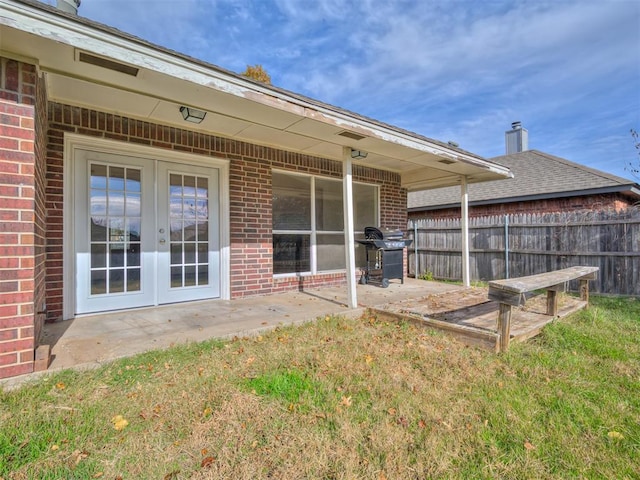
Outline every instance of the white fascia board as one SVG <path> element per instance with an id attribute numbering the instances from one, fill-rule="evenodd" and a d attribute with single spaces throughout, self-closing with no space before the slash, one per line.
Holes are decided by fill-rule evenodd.
<path id="1" fill-rule="evenodd" d="M 13 0 L 0 0 L 0 24 L 116 60 L 170 76 L 199 85 L 244 98 L 304 117 L 310 118 L 351 130 L 355 130 L 390 143 L 398 144 L 411 149 L 461 161 L 506 177 L 511 175 L 509 169 L 477 157 L 445 147 L 423 139 L 325 107 L 304 100 L 285 93 L 228 75 L 187 59 L 136 41 L 65 18 Z"/>

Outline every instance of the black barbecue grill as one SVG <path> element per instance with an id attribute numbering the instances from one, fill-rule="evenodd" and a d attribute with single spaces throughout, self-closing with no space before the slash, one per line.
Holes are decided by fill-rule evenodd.
<path id="1" fill-rule="evenodd" d="M 364 271 L 360 279 L 360 284 L 366 284 L 372 282 L 376 282 L 384 288 L 388 288 L 390 279 L 400 279 L 403 284 L 403 249 L 411 244 L 413 240 L 403 238 L 403 233 L 401 230 L 381 229 L 374 227 L 365 227 L 365 239 L 359 239 L 356 241 L 366 247 L 366 263 Z"/>

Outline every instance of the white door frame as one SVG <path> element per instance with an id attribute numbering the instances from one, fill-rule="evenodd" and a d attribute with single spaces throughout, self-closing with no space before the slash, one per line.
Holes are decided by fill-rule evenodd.
<path id="1" fill-rule="evenodd" d="M 160 161 L 215 168 L 219 170 L 219 227 L 220 263 L 220 299 L 230 299 L 230 216 L 229 187 L 229 161 L 221 158 L 209 157 L 129 143 L 86 136 L 66 132 L 64 136 L 63 180 L 63 319 L 74 319 L 76 301 L 75 268 L 76 270 L 74 237 L 75 225 L 73 211 L 74 201 L 75 152 L 79 149 L 117 155 L 122 155 Z"/>

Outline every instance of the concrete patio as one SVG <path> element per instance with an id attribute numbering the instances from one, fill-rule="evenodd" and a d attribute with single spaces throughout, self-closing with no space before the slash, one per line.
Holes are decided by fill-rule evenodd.
<path id="1" fill-rule="evenodd" d="M 390 302 L 450 291 L 463 288 L 455 285 L 417 280 L 408 277 L 403 284 L 394 280 L 387 289 L 372 285 L 359 285 L 357 290 L 359 309 L 348 309 L 346 305 L 346 293 L 344 288 L 324 288 L 231 300 L 213 300 L 133 310 L 80 317 L 73 320 L 45 325 L 41 343 L 51 346 L 51 361 L 48 372 L 68 368 L 90 368 L 112 360 L 159 348 L 165 348 L 175 344 L 209 339 L 252 335 L 282 325 L 298 324 L 324 316 L 336 314 L 352 316 L 360 316 L 367 307 L 381 307 Z"/>

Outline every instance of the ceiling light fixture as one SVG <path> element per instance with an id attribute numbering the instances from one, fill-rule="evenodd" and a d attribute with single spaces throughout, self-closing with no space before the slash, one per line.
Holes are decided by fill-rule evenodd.
<path id="1" fill-rule="evenodd" d="M 195 109 L 191 107 L 181 106 L 180 111 L 182 114 L 184 120 L 194 123 L 198 124 L 202 122 L 206 116 L 206 112 L 201 110 Z"/>
<path id="2" fill-rule="evenodd" d="M 359 150 L 351 149 L 351 157 L 354 159 L 363 159 L 367 157 L 368 153 L 364 151 Z"/>

